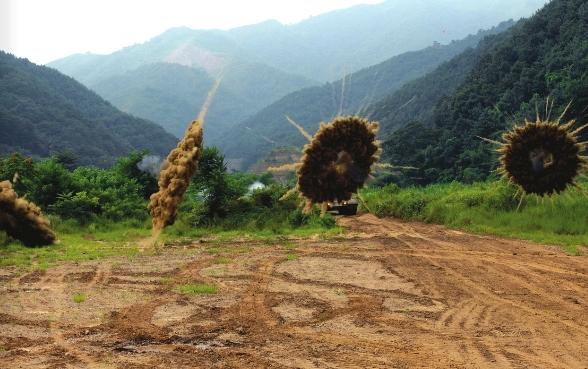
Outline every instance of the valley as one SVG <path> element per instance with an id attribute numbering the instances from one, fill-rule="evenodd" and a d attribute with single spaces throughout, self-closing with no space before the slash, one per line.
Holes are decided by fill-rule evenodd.
<path id="1" fill-rule="evenodd" d="M 588 369 L 588 2 L 581 0 L 363 0 L 251 2 L 198 1 L 96 2 L 6 0 L 0 3 L 1 33 L 0 49 L 0 369 L 301 368 Z"/>

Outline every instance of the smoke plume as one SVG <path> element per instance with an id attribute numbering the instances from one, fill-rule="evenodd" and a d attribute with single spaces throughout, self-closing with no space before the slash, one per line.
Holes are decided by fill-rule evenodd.
<path id="1" fill-rule="evenodd" d="M 43 216 L 39 207 L 32 203 L 20 198 L 13 189 L 10 181 L 4 181 L 0 183 L 0 230 L 4 230 L 10 237 L 20 240 L 27 246 L 40 246 L 55 243 L 56 237 L 50 227 L 49 221 Z"/>
<path id="2" fill-rule="evenodd" d="M 158 179 L 162 164 L 162 159 L 158 156 L 151 155 L 143 156 L 143 159 L 137 164 L 137 168 L 142 171 L 148 173 L 149 173 Z"/>

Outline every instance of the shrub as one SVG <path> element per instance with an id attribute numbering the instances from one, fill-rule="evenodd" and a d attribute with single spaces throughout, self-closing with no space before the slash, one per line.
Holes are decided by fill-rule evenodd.
<path id="1" fill-rule="evenodd" d="M 89 196 L 87 192 L 84 191 L 75 193 L 70 192 L 65 194 L 58 195 L 57 201 L 53 204 L 49 206 L 49 210 L 54 213 L 65 219 L 76 219 L 82 224 L 87 224 L 94 215 L 100 212 L 100 208 L 99 199 L 96 197 Z"/>

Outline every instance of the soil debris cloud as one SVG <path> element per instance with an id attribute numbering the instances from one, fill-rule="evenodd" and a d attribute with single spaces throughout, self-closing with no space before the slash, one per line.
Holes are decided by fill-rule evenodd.
<path id="1" fill-rule="evenodd" d="M 370 175 L 372 168 L 379 158 L 380 149 L 376 136 L 378 129 L 378 124 L 356 116 L 342 116 L 335 118 L 331 124 L 322 124 L 310 143 L 305 146 L 303 160 L 297 170 L 298 180 L 297 189 L 306 200 L 308 209 L 314 204 L 322 204 L 328 202 L 349 200 L 356 191 L 363 186 Z"/>
<path id="2" fill-rule="evenodd" d="M 149 205 L 149 209 L 152 217 L 153 228 L 155 232 L 159 231 L 165 227 L 174 223 L 177 213 L 178 208 L 190 183 L 191 178 L 194 176 L 197 169 L 198 160 L 201 154 L 203 133 L 202 129 L 202 125 L 200 121 L 194 120 L 188 128 L 184 137 L 178 144 L 176 148 L 172 150 L 164 163 L 159 178 L 159 191 L 151 196 Z"/>
<path id="3" fill-rule="evenodd" d="M 571 130 L 576 121 L 571 121 L 565 124 L 559 124 L 559 121 L 544 121 L 538 118 L 536 122 L 530 122 L 526 121 L 524 125 L 517 126 L 503 136 L 504 141 L 498 149 L 504 177 L 521 188 L 524 194 L 534 194 L 540 196 L 548 196 L 563 192 L 570 186 L 574 186 L 576 178 L 587 168 L 588 160 L 581 154 L 586 148 L 585 143 L 580 143 L 577 135 L 586 125 L 575 131 Z"/>
<path id="4" fill-rule="evenodd" d="M 55 233 L 51 230 L 49 221 L 43 215 L 40 208 L 34 204 L 24 199 L 19 197 L 13 189 L 11 182 L 4 181 L 0 183 L 0 230 L 4 230 L 10 237 L 20 240 L 27 246 L 40 246 L 53 244 L 56 239 Z"/>

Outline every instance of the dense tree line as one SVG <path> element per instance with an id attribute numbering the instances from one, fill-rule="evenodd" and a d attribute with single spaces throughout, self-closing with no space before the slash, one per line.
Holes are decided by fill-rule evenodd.
<path id="1" fill-rule="evenodd" d="M 303 146 L 306 142 L 296 129 L 288 125 L 284 115 L 288 115 L 310 132 L 314 133 L 322 121 L 327 122 L 339 114 L 368 114 L 362 110 L 402 87 L 405 83 L 433 71 L 436 67 L 467 49 L 476 46 L 485 36 L 501 32 L 512 26 L 513 22 L 509 21 L 491 29 L 482 31 L 446 45 L 434 45 L 421 50 L 409 52 L 396 56 L 376 65 L 362 69 L 334 82 L 295 91 L 261 110 L 237 126 L 226 132 L 225 139 L 221 146 L 230 158 L 244 158 L 247 164 L 252 164 L 270 152 L 273 147 L 286 146 Z M 387 125 L 383 131 L 387 132 Z"/>
<path id="2" fill-rule="evenodd" d="M 418 171 L 412 173 L 412 182 L 421 183 L 442 182 L 454 180 L 469 182 L 482 180 L 490 176 L 497 163 L 492 146 L 480 140 L 476 136 L 499 139 L 502 133 L 513 124 L 521 122 L 526 118 L 534 119 L 538 109 L 544 117 L 547 96 L 554 98 L 555 106 L 551 115 L 557 117 L 571 100 L 572 106 L 565 118 L 586 121 L 588 112 L 588 3 L 582 0 L 554 0 L 532 18 L 521 22 L 503 36 L 481 46 L 475 64 L 461 85 L 453 92 L 440 98 L 435 105 L 431 115 L 420 115 L 406 127 L 393 133 L 384 144 L 385 159 L 397 164 L 417 167 Z M 436 83 L 445 86 L 442 80 L 432 80 L 428 88 L 436 89 Z M 431 109 L 424 105 L 423 110 Z"/>
<path id="3" fill-rule="evenodd" d="M 77 156 L 79 163 L 106 166 L 112 165 L 119 156 L 127 154 L 135 149 L 148 149 L 155 154 L 165 155 L 175 143 L 175 139 L 153 123 L 130 116 L 119 111 L 97 95 L 74 80 L 50 68 L 33 64 L 25 59 L 19 59 L 0 50 L 0 156 L 16 152 L 37 157 L 47 157 L 68 150 Z"/>
<path id="4" fill-rule="evenodd" d="M 148 222 L 147 204 L 150 195 L 158 190 L 156 178 L 151 174 L 137 169 L 146 152 L 133 152 L 126 156 L 119 158 L 115 165 L 106 169 L 90 166 L 76 166 L 68 152 L 38 161 L 17 153 L 0 158 L 0 181 L 9 180 L 14 182 L 14 187 L 19 196 L 24 197 L 41 207 L 44 213 L 62 220 L 73 220 L 83 226 L 95 222 L 103 224 L 126 221 Z M 229 229 L 298 227 L 313 221 L 325 226 L 334 226 L 333 218 L 319 219 L 318 212 L 308 215 L 302 214 L 295 199 L 279 201 L 289 188 L 274 181 L 271 174 L 228 173 L 224 157 L 216 147 L 209 147 L 204 150 L 197 170 L 180 208 L 178 220 L 185 227 L 225 227 Z M 253 182 L 260 182 L 263 188 L 251 189 Z"/>

